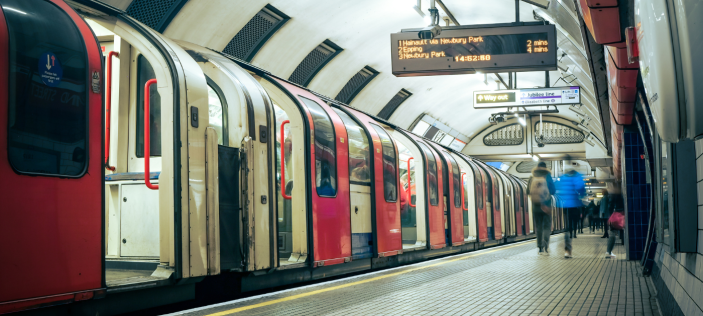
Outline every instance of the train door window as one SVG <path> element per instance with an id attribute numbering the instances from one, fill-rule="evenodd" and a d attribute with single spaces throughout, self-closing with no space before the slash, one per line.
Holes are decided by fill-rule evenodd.
<path id="1" fill-rule="evenodd" d="M 3 1 L 2 5 L 7 22 L 9 35 L 9 93 L 8 160 L 16 172 L 37 175 L 54 175 L 66 177 L 81 177 L 87 168 L 88 96 L 87 82 L 88 74 L 86 48 L 82 37 L 74 23 L 67 14 L 49 2 L 39 1 Z M 35 17 L 54 17 L 50 20 Z"/>
<path id="2" fill-rule="evenodd" d="M 350 182 L 354 184 L 370 186 L 371 177 L 369 164 L 371 163 L 369 152 L 369 142 L 365 130 L 343 111 L 335 108 L 334 110 L 340 117 L 344 123 L 347 131 L 349 151 L 349 168 Z"/>
<path id="3" fill-rule="evenodd" d="M 218 144 L 228 146 L 227 123 L 227 112 L 226 99 L 222 96 L 224 95 L 218 85 L 208 77 L 206 77 L 207 81 L 209 112 L 209 125 L 216 130 L 218 137 Z"/>
<path id="4" fill-rule="evenodd" d="M 305 103 L 312 117 L 313 122 L 315 147 L 315 155 L 316 189 L 318 196 L 325 197 L 332 197 L 336 196 L 337 179 L 336 162 L 336 147 L 334 126 L 329 116 L 323 108 L 316 102 L 301 96 L 301 100 Z"/>
<path id="5" fill-rule="evenodd" d="M 437 164 L 436 159 L 432 151 L 422 142 L 418 142 L 419 146 L 424 152 L 429 164 L 428 171 L 429 194 L 430 204 L 434 206 L 438 205 L 439 200 L 438 193 L 438 185 Z"/>
<path id="6" fill-rule="evenodd" d="M 454 204 L 457 208 L 461 207 L 461 190 L 463 189 L 463 185 L 461 179 L 459 167 L 454 158 L 447 152 L 446 158 L 447 156 L 452 166 L 453 189 L 454 197 Z"/>
<path id="7" fill-rule="evenodd" d="M 292 165 L 292 135 L 290 127 L 290 123 L 284 123 L 289 120 L 288 114 L 279 106 L 274 102 L 273 106 L 276 120 L 275 136 L 277 156 L 276 154 L 277 183 L 278 205 L 278 227 L 279 235 L 285 235 L 279 243 L 279 250 L 284 253 L 288 253 L 292 251 L 292 241 L 286 240 L 292 237 L 292 197 L 294 169 Z"/>
<path id="8" fill-rule="evenodd" d="M 395 148 L 391 139 L 384 129 L 376 125 L 372 125 L 378 134 L 382 144 L 383 162 L 384 192 L 385 200 L 388 202 L 393 202 L 397 201 L 397 182 L 398 180 L 396 170 L 397 170 L 396 163 L 397 162 Z"/>
<path id="9" fill-rule="evenodd" d="M 156 78 L 153 68 L 146 58 L 140 54 L 137 58 L 137 84 L 136 89 L 137 93 L 136 127 L 136 156 L 140 158 L 144 158 L 144 87 L 147 81 Z M 150 155 L 154 157 L 161 156 L 161 107 L 160 96 L 157 89 L 157 84 L 150 86 Z"/>

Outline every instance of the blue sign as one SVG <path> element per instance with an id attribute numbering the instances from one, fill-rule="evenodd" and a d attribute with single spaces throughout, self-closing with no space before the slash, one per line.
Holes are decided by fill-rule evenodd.
<path id="1" fill-rule="evenodd" d="M 56 87 L 61 83 L 63 72 L 61 64 L 58 58 L 54 53 L 50 52 L 44 52 L 40 57 L 38 63 L 38 72 L 40 76 L 43 83 L 48 86 L 52 87 Z"/>

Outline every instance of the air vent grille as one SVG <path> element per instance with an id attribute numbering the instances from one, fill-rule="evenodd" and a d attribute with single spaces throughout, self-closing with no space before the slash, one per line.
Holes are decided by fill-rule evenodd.
<path id="1" fill-rule="evenodd" d="M 516 171 L 519 173 L 531 173 L 532 169 L 536 167 L 539 162 L 531 161 L 524 161 L 519 163 L 516 167 Z M 551 170 L 551 164 L 547 162 L 547 168 Z"/>
<path id="2" fill-rule="evenodd" d="M 400 105 L 413 94 L 405 89 L 401 89 L 383 108 L 378 114 L 379 117 L 388 120 Z"/>
<path id="3" fill-rule="evenodd" d="M 519 145 L 523 143 L 523 127 L 519 124 L 512 124 L 495 130 L 484 137 L 483 141 L 485 145 L 490 146 L 510 146 Z"/>
<path id="4" fill-rule="evenodd" d="M 340 47 L 328 40 L 326 40 L 310 52 L 296 68 L 289 78 L 289 80 L 303 86 L 307 86 L 317 73 L 333 58 L 343 50 Z"/>
<path id="5" fill-rule="evenodd" d="M 260 11 L 237 33 L 223 50 L 224 53 L 237 57 L 248 62 L 251 61 L 258 51 L 281 26 L 290 19 L 290 18 L 272 6 L 268 4 Z"/>
<path id="6" fill-rule="evenodd" d="M 134 0 L 127 9 L 127 14 L 158 32 L 163 32 L 176 14 L 188 0 Z"/>
<path id="7" fill-rule="evenodd" d="M 563 144 L 580 143 L 584 141 L 585 136 L 582 132 L 578 130 L 559 123 L 545 121 L 543 124 L 537 123 L 535 125 L 535 141 L 540 135 L 544 135 L 543 144 Z M 541 129 L 543 125 L 544 133 Z"/>
<path id="8" fill-rule="evenodd" d="M 335 98 L 337 100 L 344 103 L 349 104 L 360 91 L 374 78 L 378 75 L 378 72 L 369 66 L 365 66 L 346 83 L 346 84 Z"/>

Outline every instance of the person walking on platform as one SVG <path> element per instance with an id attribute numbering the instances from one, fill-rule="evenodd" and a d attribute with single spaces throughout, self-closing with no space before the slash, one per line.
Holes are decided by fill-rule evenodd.
<path id="1" fill-rule="evenodd" d="M 600 203 L 599 218 L 600 216 L 600 224 L 604 231 L 604 235 L 600 238 L 608 238 L 609 236 L 608 234 L 607 221 L 609 218 L 611 211 L 610 212 L 611 206 L 611 199 L 607 191 L 605 191 Z"/>
<path id="2" fill-rule="evenodd" d="M 535 223 L 536 239 L 539 250 L 539 255 L 548 255 L 549 240 L 551 233 L 551 197 L 555 192 L 555 186 L 549 169 L 546 168 L 546 163 L 540 161 L 537 167 L 532 170 L 532 175 L 529 180 L 527 186 L 527 194 L 531 197 L 534 223 Z"/>
<path id="3" fill-rule="evenodd" d="M 617 257 L 612 253 L 615 244 L 616 238 L 624 228 L 624 218 L 623 209 L 617 208 L 613 213 L 608 220 L 608 225 L 610 228 L 610 232 L 608 241 L 607 245 L 607 249 L 605 258 L 609 259 Z"/>
<path id="4" fill-rule="evenodd" d="M 583 206 L 580 197 L 586 193 L 584 181 L 582 175 L 570 167 L 565 174 L 561 177 L 559 179 L 557 187 L 557 194 L 560 198 L 559 200 L 567 218 L 574 218 L 569 216 L 573 214 L 578 218 L 579 212 L 578 208 Z M 565 244 L 565 258 L 572 258 L 572 242 L 570 232 L 574 232 L 576 221 L 574 220 L 569 220 L 569 232 L 566 233 L 564 238 Z"/>
<path id="5" fill-rule="evenodd" d="M 586 216 L 588 220 L 590 233 L 594 233 L 596 228 L 596 223 L 595 223 L 597 216 L 597 212 L 595 203 L 591 200 L 590 202 L 586 208 Z"/>

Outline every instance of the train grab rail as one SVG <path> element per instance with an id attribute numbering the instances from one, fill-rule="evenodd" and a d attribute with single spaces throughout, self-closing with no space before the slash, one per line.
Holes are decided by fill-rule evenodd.
<path id="1" fill-rule="evenodd" d="M 413 160 L 414 158 L 415 157 L 410 157 L 407 161 L 407 172 L 408 182 L 407 180 L 408 186 L 407 197 L 408 201 L 408 205 L 411 207 L 416 207 L 416 205 L 412 204 L 411 196 L 412 196 L 411 180 L 410 165 L 410 160 Z"/>
<path id="2" fill-rule="evenodd" d="M 286 190 L 285 167 L 285 159 L 284 161 L 285 153 L 284 130 L 284 125 L 290 123 L 290 120 L 286 120 L 281 123 L 280 130 L 280 141 L 281 163 L 281 192 L 284 199 L 290 200 L 293 198 L 287 195 Z"/>
<path id="3" fill-rule="evenodd" d="M 111 171 L 115 171 L 115 167 L 109 165 L 110 138 L 110 132 L 111 110 L 111 95 L 112 65 L 112 57 L 114 56 L 119 57 L 119 53 L 115 51 L 109 51 L 106 62 L 106 96 L 105 129 L 105 168 Z"/>
<path id="4" fill-rule="evenodd" d="M 469 210 L 468 207 L 465 207 L 465 193 L 466 189 L 464 185 L 464 177 L 466 174 L 467 173 L 462 173 L 461 176 L 461 205 L 463 211 L 467 211 Z"/>
<path id="5" fill-rule="evenodd" d="M 150 108 L 150 89 L 151 85 L 156 84 L 158 80 L 154 79 L 150 79 L 145 83 L 144 100 L 144 157 L 144 177 L 146 186 L 150 189 L 155 190 L 159 190 L 159 184 L 155 185 L 151 183 L 149 175 L 150 175 Z"/>

